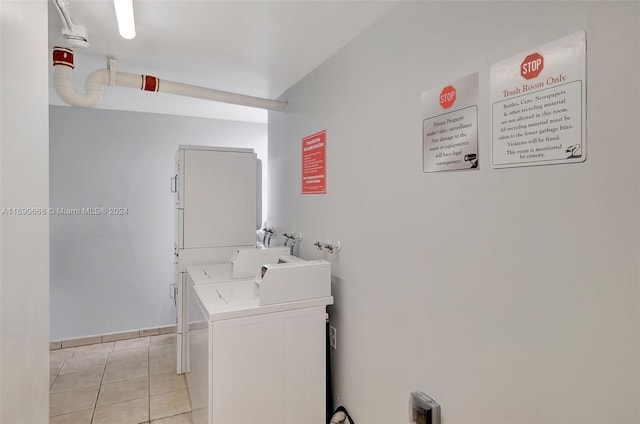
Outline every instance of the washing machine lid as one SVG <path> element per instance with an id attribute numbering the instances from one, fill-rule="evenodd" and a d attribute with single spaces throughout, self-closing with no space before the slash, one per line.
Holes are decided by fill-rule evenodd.
<path id="1" fill-rule="evenodd" d="M 220 320 L 237 318 L 271 313 L 333 304 L 333 296 L 267 305 L 260 305 L 255 290 L 255 282 L 251 279 L 242 279 L 231 282 L 214 284 L 202 284 L 194 287 L 195 298 L 204 314 L 210 322 Z"/>
<path id="2" fill-rule="evenodd" d="M 232 280 L 232 263 L 223 263 L 221 264 L 215 264 L 191 266 L 187 268 L 189 276 L 195 285 L 204 284 L 217 283 Z"/>
<path id="3" fill-rule="evenodd" d="M 267 264 L 277 263 L 279 258 L 284 255 L 289 255 L 289 247 L 280 246 L 282 247 L 256 248 L 240 248 L 236 250 L 231 259 L 232 267 L 232 278 L 253 278 L 262 265 Z"/>

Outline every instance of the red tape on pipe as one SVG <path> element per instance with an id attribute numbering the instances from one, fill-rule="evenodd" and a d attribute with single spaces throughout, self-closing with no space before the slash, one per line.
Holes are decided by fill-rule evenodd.
<path id="1" fill-rule="evenodd" d="M 62 65 L 67 66 L 73 69 L 74 67 L 74 55 L 72 50 L 67 48 L 55 47 L 53 50 L 53 64 L 54 66 L 58 65 Z"/>
<path id="2" fill-rule="evenodd" d="M 158 92 L 159 88 L 159 80 L 157 77 L 148 75 L 142 75 L 142 90 L 147 91 Z"/>

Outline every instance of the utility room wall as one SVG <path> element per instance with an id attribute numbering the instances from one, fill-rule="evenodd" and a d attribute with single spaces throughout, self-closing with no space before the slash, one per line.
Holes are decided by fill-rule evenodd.
<path id="1" fill-rule="evenodd" d="M 409 396 L 414 389 L 428 393 L 441 404 L 444 424 L 509 423 L 640 423 L 639 228 L 640 2 L 401 2 L 386 16 L 284 94 L 290 112 L 269 114 L 270 209 L 268 219 L 281 230 L 303 232 L 300 255 L 306 258 L 329 258 L 333 263 L 335 306 L 330 309 L 332 323 L 337 329 L 337 350 L 332 354 L 335 405 L 345 405 L 357 424 L 408 424 Z M 500 169 L 491 169 L 489 65 L 581 30 L 587 33 L 587 159 L 585 163 Z M 421 93 L 474 72 L 479 72 L 479 171 L 422 173 L 422 126 Z M 301 139 L 326 128 L 327 137 L 327 194 L 301 195 Z M 330 256 L 313 248 L 314 241 L 342 241 L 342 252 Z"/>
<path id="2" fill-rule="evenodd" d="M 55 215 L 50 217 L 51 287 L 50 291 L 51 323 L 51 341 L 164 326 L 175 324 L 175 307 L 169 295 L 174 273 L 174 194 L 170 192 L 170 177 L 174 175 L 174 157 L 179 144 L 253 148 L 263 163 L 263 171 L 266 176 L 267 124 L 183 117 L 170 115 L 50 106 L 50 206 L 54 208 L 126 208 L 125 215 Z"/>

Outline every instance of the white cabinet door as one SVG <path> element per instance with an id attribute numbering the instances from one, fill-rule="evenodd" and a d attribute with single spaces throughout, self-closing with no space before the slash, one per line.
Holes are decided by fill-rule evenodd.
<path id="1" fill-rule="evenodd" d="M 241 424 L 322 424 L 325 420 L 325 307 L 310 308 L 213 322 L 211 367 L 212 403 L 209 424 Z"/>
<path id="2" fill-rule="evenodd" d="M 251 245 L 255 244 L 257 176 L 257 158 L 255 153 L 210 151 L 206 150 L 185 150 L 182 174 L 184 178 L 180 185 L 183 189 L 181 202 L 184 208 L 183 225 L 183 248 L 194 248 Z"/>

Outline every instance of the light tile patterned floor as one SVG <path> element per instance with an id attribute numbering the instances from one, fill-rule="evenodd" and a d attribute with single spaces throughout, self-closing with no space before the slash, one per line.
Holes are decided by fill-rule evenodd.
<path id="1" fill-rule="evenodd" d="M 175 361 L 176 355 L 175 334 L 166 334 L 50 351 L 50 424 L 138 424 L 143 423 L 166 424 L 191 424 L 190 402 L 184 376 L 175 374 Z"/>

